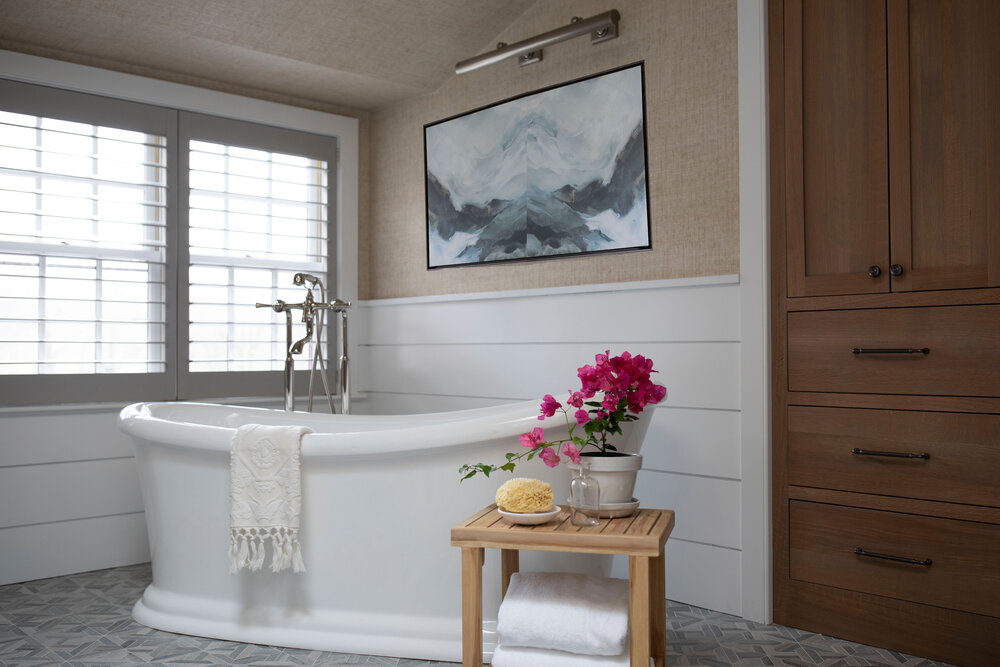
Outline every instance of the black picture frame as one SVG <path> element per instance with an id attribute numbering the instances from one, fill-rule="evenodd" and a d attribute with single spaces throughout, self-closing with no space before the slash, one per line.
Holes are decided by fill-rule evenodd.
<path id="1" fill-rule="evenodd" d="M 427 269 L 650 249 L 651 242 L 647 165 L 644 66 L 641 62 L 534 91 L 424 126 Z"/>

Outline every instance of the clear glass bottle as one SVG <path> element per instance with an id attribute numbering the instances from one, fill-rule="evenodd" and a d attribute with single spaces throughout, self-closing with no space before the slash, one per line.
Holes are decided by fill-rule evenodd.
<path id="1" fill-rule="evenodd" d="M 591 526 L 599 524 L 600 492 L 598 481 L 589 475 L 591 463 L 584 458 L 581 458 L 578 471 L 571 480 L 570 486 L 571 524 L 578 526 Z"/>

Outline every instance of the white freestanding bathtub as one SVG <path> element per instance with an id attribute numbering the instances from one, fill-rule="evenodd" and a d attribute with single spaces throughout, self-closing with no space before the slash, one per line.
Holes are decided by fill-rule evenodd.
<path id="1" fill-rule="evenodd" d="M 326 415 L 185 402 L 138 403 L 122 410 L 119 427 L 134 439 L 152 557 L 153 580 L 133 609 L 134 618 L 144 625 L 168 631 L 245 642 L 342 652 L 461 662 L 461 585 L 460 550 L 450 546 L 450 528 L 492 501 L 497 487 L 512 476 L 504 472 L 459 482 L 458 467 L 465 463 L 503 463 L 503 452 L 519 450 L 518 435 L 542 424 L 550 438 L 558 437 L 557 418 L 538 423 L 539 400 L 447 413 L 384 416 Z M 314 430 L 302 440 L 302 546 L 306 573 L 229 572 L 229 449 L 237 425 L 248 424 L 300 424 Z M 550 470 L 538 459 L 519 465 L 514 475 L 549 480 L 559 503 L 568 496 L 568 472 L 564 465 Z M 484 597 L 484 627 L 494 626 L 499 598 L 499 568 L 496 555 L 487 555 Z M 488 655 L 495 644 L 486 631 L 483 647 Z"/>

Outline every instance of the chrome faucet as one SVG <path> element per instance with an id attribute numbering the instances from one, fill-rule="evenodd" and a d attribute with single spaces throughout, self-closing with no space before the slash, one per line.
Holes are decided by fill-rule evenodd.
<path id="1" fill-rule="evenodd" d="M 312 361 L 309 383 L 308 410 L 312 412 L 313 384 L 317 363 L 320 368 L 320 373 L 331 412 L 335 412 L 320 343 L 324 321 L 324 312 L 329 309 L 341 315 L 340 360 L 339 374 L 341 397 L 341 414 L 350 414 L 350 392 L 347 347 L 347 309 L 351 306 L 350 302 L 335 298 L 331 302 L 326 302 L 325 290 L 319 278 L 307 273 L 296 273 L 293 278 L 294 285 L 306 286 L 307 292 L 305 299 L 300 303 L 288 303 L 279 299 L 272 304 L 256 303 L 256 308 L 269 308 L 278 313 L 286 313 L 286 355 L 284 369 L 284 410 L 295 411 L 294 380 L 294 355 L 301 354 L 305 344 L 311 340 L 315 330 L 317 342 Z M 301 321 L 307 325 L 304 337 L 293 341 L 292 326 L 292 310 L 302 310 Z M 317 287 L 321 290 L 320 301 L 315 300 L 312 290 Z"/>

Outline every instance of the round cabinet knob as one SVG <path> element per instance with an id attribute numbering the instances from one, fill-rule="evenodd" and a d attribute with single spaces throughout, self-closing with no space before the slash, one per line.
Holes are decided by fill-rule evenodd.
<path id="1" fill-rule="evenodd" d="M 881 268 L 877 265 L 873 265 L 868 268 L 867 273 L 870 277 L 875 278 L 881 275 Z"/>
<path id="2" fill-rule="evenodd" d="M 895 277 L 902 275 L 903 271 L 903 267 L 899 264 L 892 264 L 889 270 L 891 275 Z"/>

